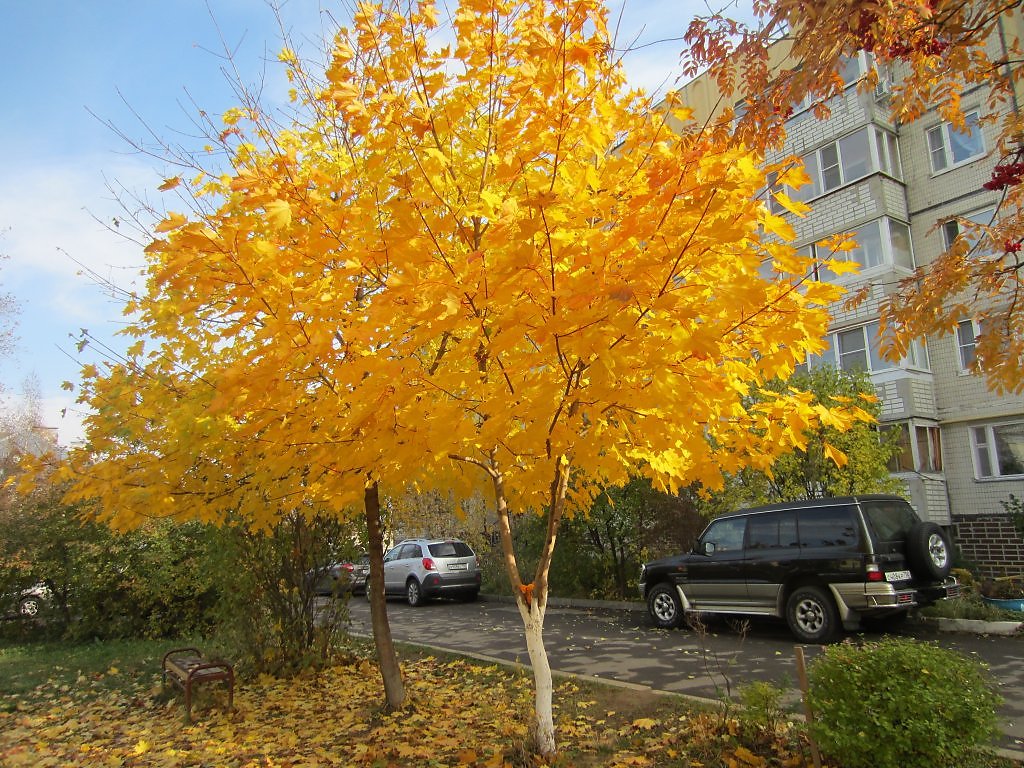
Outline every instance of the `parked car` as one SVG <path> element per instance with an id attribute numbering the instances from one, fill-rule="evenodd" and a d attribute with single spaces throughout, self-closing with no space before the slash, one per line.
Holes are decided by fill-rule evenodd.
<path id="1" fill-rule="evenodd" d="M 314 579 L 313 592 L 319 596 L 329 596 L 347 592 L 357 594 L 365 589 L 366 580 L 369 573 L 369 560 L 366 555 L 354 562 L 347 561 L 334 563 L 324 568 L 318 573 L 309 575 Z"/>
<path id="2" fill-rule="evenodd" d="M 38 582 L 32 586 L 19 590 L 12 594 L 3 596 L 3 613 L 9 618 L 20 618 L 33 621 L 41 616 L 52 601 L 52 592 L 45 582 Z"/>
<path id="3" fill-rule="evenodd" d="M 855 629 L 862 622 L 883 626 L 899 624 L 914 609 L 960 594 L 960 585 L 951 575 L 951 545 L 947 534 L 936 523 L 921 521 L 909 503 L 897 496 L 873 495 L 776 504 L 727 514 L 709 523 L 692 551 L 644 564 L 638 587 L 656 627 L 678 627 L 687 613 L 764 615 L 785 618 L 794 637 L 805 643 L 824 643 L 836 638 L 843 629 Z"/>
<path id="4" fill-rule="evenodd" d="M 476 600 L 481 584 L 481 571 L 478 557 L 467 543 L 457 540 L 414 539 L 401 542 L 387 552 L 383 562 L 385 595 L 403 595 L 411 606 L 418 606 L 431 597 L 453 597 L 468 601 Z"/>

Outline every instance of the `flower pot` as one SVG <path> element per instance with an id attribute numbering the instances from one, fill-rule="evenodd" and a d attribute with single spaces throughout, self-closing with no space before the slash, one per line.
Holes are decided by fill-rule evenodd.
<path id="1" fill-rule="evenodd" d="M 982 596 L 982 600 L 987 604 L 1000 608 L 1013 611 L 1024 612 L 1024 598 L 994 598 Z"/>

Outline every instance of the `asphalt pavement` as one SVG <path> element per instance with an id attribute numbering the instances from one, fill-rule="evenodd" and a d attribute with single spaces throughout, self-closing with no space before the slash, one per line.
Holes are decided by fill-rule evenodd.
<path id="1" fill-rule="evenodd" d="M 789 689 L 788 703 L 798 710 L 796 646 L 784 622 L 772 620 L 715 620 L 698 630 L 657 630 L 650 625 L 643 604 L 553 600 L 546 615 L 544 639 L 554 673 L 575 675 L 617 685 L 634 686 L 718 703 L 727 697 L 735 701 L 741 685 L 755 681 L 771 682 Z M 530 666 L 521 619 L 517 607 L 508 599 L 481 597 L 479 602 L 466 604 L 436 600 L 415 609 L 396 599 L 387 603 L 393 639 L 500 663 Z M 899 634 L 933 641 L 974 657 L 988 665 L 1006 700 L 1000 712 L 1008 755 L 1024 762 L 1024 638 L 1017 634 L 992 634 L 1011 631 L 1013 625 L 965 625 L 951 633 L 947 624 L 911 622 Z M 359 596 L 350 602 L 351 632 L 368 636 L 372 633 L 368 602 Z M 803 646 L 809 665 L 822 650 L 816 646 Z"/>

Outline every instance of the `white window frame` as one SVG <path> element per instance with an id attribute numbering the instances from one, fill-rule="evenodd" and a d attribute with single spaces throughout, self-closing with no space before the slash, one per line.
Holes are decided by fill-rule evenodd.
<path id="1" fill-rule="evenodd" d="M 1009 421 L 991 424 L 975 425 L 969 426 L 970 440 L 975 471 L 975 478 L 979 480 L 993 480 L 1024 477 L 1024 454 L 1017 460 L 1021 466 L 1021 471 L 1004 473 L 999 461 L 999 446 L 996 436 L 996 429 L 1008 427 L 1018 428 L 1024 434 L 1024 421 Z"/>
<path id="2" fill-rule="evenodd" d="M 889 469 L 892 474 L 915 473 L 941 473 L 943 465 L 941 429 L 937 424 L 910 419 L 879 425 L 881 435 L 898 427 L 901 431 L 898 443 L 901 452 L 891 458 Z"/>
<path id="3" fill-rule="evenodd" d="M 907 354 L 896 364 L 882 357 L 880 350 L 880 333 L 878 320 L 866 324 L 838 330 L 829 333 L 825 338 L 829 346 L 823 353 L 809 356 L 807 364 L 811 370 L 823 364 L 829 364 L 841 370 L 854 370 L 855 366 L 847 367 L 841 364 L 844 356 L 850 358 L 858 353 L 863 353 L 866 364 L 865 371 L 872 374 L 895 370 L 930 370 L 926 344 L 919 339 L 912 340 Z M 841 347 L 841 339 L 850 338 L 853 331 L 860 331 L 864 347 L 852 347 L 844 351 Z"/>
<path id="4" fill-rule="evenodd" d="M 830 281 L 841 283 L 845 280 L 858 279 L 864 275 L 893 269 L 909 275 L 912 271 L 915 260 L 912 241 L 908 224 L 890 217 L 885 216 L 864 223 L 855 228 L 851 232 L 853 240 L 858 241 L 858 250 L 862 250 L 862 246 L 858 236 L 860 232 L 870 226 L 875 225 L 878 229 L 880 250 L 876 255 L 879 261 L 873 265 L 868 265 L 861 262 L 861 271 L 855 275 L 847 275 L 833 276 Z M 904 228 L 910 252 L 910 267 L 896 263 L 896 250 L 893 244 L 893 223 Z M 843 261 L 857 261 L 857 251 L 838 252 L 831 257 Z"/>
<path id="5" fill-rule="evenodd" d="M 965 231 L 961 226 L 958 219 L 954 218 L 942 223 L 941 228 L 944 250 L 950 249 L 957 238 L 962 235 L 968 238 L 971 234 L 970 230 Z M 964 219 L 983 226 L 990 226 L 995 223 L 996 207 L 990 206 L 959 215 L 959 219 Z M 971 243 L 972 248 L 977 247 L 977 240 Z"/>
<path id="6" fill-rule="evenodd" d="M 855 76 L 851 79 L 842 78 L 844 83 L 843 91 L 855 86 L 874 66 L 873 55 L 865 51 L 856 52 L 857 64 Z M 824 99 L 806 93 L 800 100 L 792 105 L 792 113 L 786 123 L 793 123 L 803 120 L 808 112 L 818 103 Z M 838 73 L 841 78 L 848 56 L 841 57 L 842 64 L 839 68 Z M 878 78 L 882 78 L 881 72 Z"/>
<path id="7" fill-rule="evenodd" d="M 974 319 L 966 319 L 959 322 L 956 329 L 955 338 L 957 346 L 959 368 L 959 372 L 966 375 L 973 372 L 976 358 L 977 337 L 981 334 L 980 324 Z M 964 339 L 967 333 L 971 334 L 969 342 Z"/>
<path id="8" fill-rule="evenodd" d="M 969 129 L 967 133 L 954 129 L 951 123 L 944 122 L 930 128 L 926 132 L 927 148 L 932 175 L 938 175 L 963 166 L 975 161 L 986 154 L 984 135 L 978 122 L 981 115 L 976 109 L 964 114 Z M 953 140 L 952 133 L 978 140 L 979 149 L 958 161 L 953 160 Z M 941 166 L 936 163 L 937 158 L 941 158 Z"/>
<path id="9" fill-rule="evenodd" d="M 786 192 L 791 199 L 807 202 L 877 173 L 883 173 L 897 179 L 903 178 L 894 134 L 878 126 L 872 125 L 860 128 L 805 155 L 801 159 L 811 183 L 799 189 L 786 188 Z M 855 167 L 855 162 L 844 155 L 843 146 L 849 147 L 850 141 L 860 133 L 865 134 L 868 155 L 865 173 L 850 176 L 850 168 Z M 828 170 L 836 169 L 839 181 L 826 189 L 824 177 L 825 164 L 822 155 L 827 152 L 835 152 L 836 162 L 827 166 Z M 785 211 L 772 197 L 770 201 L 773 212 L 780 213 Z M 774 191 L 770 184 L 769 191 Z"/>

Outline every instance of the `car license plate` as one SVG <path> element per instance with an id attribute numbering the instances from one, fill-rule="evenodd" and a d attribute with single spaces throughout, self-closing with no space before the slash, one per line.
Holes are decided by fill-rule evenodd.
<path id="1" fill-rule="evenodd" d="M 899 582 L 911 580 L 912 576 L 910 571 L 906 570 L 899 571 L 891 571 L 886 574 L 886 580 L 889 582 Z"/>
<path id="2" fill-rule="evenodd" d="M 448 566 L 448 570 L 467 570 L 467 563 L 449 563 Z"/>

